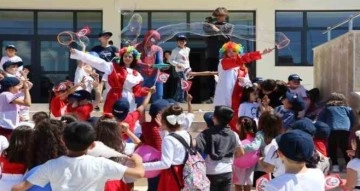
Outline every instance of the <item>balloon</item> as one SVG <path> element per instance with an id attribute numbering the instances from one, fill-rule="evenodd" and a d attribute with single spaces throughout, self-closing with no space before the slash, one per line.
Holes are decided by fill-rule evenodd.
<path id="1" fill-rule="evenodd" d="M 161 160 L 161 152 L 152 147 L 148 145 L 142 145 L 136 149 L 134 153 L 135 153 L 141 156 L 144 163 L 147 162 L 152 162 Z M 155 170 L 153 171 L 146 171 L 145 173 L 145 177 L 148 178 L 153 178 L 157 176 L 161 173 L 161 170 Z"/>
<path id="2" fill-rule="evenodd" d="M 257 151 L 253 151 L 251 152 L 247 152 L 242 156 L 234 160 L 234 165 L 241 168 L 250 168 L 256 165 L 259 159 L 259 152 Z M 248 144 L 252 142 L 254 138 L 250 138 L 252 139 L 246 139 L 242 141 L 243 146 L 244 145 Z"/>

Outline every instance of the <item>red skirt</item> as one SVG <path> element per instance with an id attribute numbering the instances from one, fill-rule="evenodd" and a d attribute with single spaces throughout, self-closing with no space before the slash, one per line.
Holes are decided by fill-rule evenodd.
<path id="1" fill-rule="evenodd" d="M 182 189 L 180 188 L 179 187 L 177 181 L 178 180 L 181 186 L 185 185 L 184 184 L 183 177 L 183 171 L 184 165 L 173 165 L 172 168 L 173 168 L 176 175 L 177 175 L 177 179 L 175 179 L 174 173 L 172 172 L 171 168 L 164 170 L 161 172 L 159 182 L 157 191 L 179 191 Z"/>
<path id="2" fill-rule="evenodd" d="M 107 181 L 105 185 L 104 191 L 130 191 L 133 189 L 130 187 L 125 183 L 121 180 L 110 180 L 112 181 Z"/>

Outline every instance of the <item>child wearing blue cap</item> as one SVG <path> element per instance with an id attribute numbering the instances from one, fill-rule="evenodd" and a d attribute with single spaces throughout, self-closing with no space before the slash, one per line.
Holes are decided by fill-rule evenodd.
<path id="1" fill-rule="evenodd" d="M 31 98 L 27 81 L 21 82 L 18 78 L 14 77 L 6 77 L 0 81 L 0 106 L 1 104 L 0 111 L 0 135 L 7 137 L 9 137 L 14 129 L 20 124 L 19 106 L 31 106 Z M 23 89 L 21 92 L 21 86 Z"/>
<path id="2" fill-rule="evenodd" d="M 182 88 L 181 84 L 181 80 L 185 80 L 186 79 L 185 74 L 186 73 L 191 71 L 189 59 L 190 49 L 189 47 L 186 47 L 187 41 L 187 37 L 184 35 L 178 35 L 176 39 L 177 41 L 177 46 L 174 50 L 173 48 L 170 59 L 170 64 L 174 66 L 177 73 L 179 77 L 178 79 L 179 79 L 175 95 L 174 94 L 174 98 L 177 102 L 184 103 L 185 103 L 185 99 L 184 101 L 185 95 L 184 96 L 185 91 Z"/>
<path id="3" fill-rule="evenodd" d="M 325 190 L 325 178 L 323 173 L 319 169 L 307 168 L 305 163 L 313 156 L 314 146 L 311 135 L 300 130 L 292 130 L 280 136 L 276 140 L 279 147 L 277 153 L 283 162 L 285 167 L 285 174 L 279 176 L 272 180 L 266 185 L 264 190 L 269 191 L 283 191 L 306 190 Z"/>
<path id="4" fill-rule="evenodd" d="M 282 118 L 284 126 L 284 128 L 288 129 L 296 120 L 298 117 L 298 113 L 304 109 L 304 106 L 305 104 L 301 96 L 298 95 L 290 92 L 286 92 L 286 94 L 281 98 L 282 102 L 283 105 L 279 106 L 275 108 L 275 112 Z"/>

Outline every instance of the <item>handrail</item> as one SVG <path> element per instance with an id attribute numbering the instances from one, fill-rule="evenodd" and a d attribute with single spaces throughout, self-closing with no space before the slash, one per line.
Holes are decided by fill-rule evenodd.
<path id="1" fill-rule="evenodd" d="M 347 23 L 349 23 L 349 27 L 348 25 L 349 31 L 353 30 L 353 20 L 356 18 L 360 17 L 360 13 L 359 13 L 355 15 L 352 15 L 347 19 L 332 26 L 326 28 L 328 29 L 321 34 L 328 34 L 328 40 L 331 40 L 331 31 Z"/>

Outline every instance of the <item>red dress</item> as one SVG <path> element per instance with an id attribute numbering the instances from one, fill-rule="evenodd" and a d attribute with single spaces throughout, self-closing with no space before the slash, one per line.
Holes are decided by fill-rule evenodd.
<path id="1" fill-rule="evenodd" d="M 60 117 L 65 114 L 66 108 L 66 102 L 63 100 L 61 100 L 61 96 L 59 95 L 56 96 L 51 99 L 50 105 L 51 115 L 52 113 L 54 117 Z"/>
<path id="2" fill-rule="evenodd" d="M 132 189 L 128 187 L 126 183 L 125 183 L 121 180 L 109 180 L 111 181 L 107 181 L 105 185 L 104 191 L 131 191 Z"/>
<path id="3" fill-rule="evenodd" d="M 261 59 L 261 55 L 260 52 L 256 51 L 257 52 L 253 52 L 242 55 L 235 58 L 226 58 L 222 59 L 221 64 L 224 70 L 228 70 L 234 68 L 239 67 L 238 74 L 238 78 L 245 78 L 248 73 L 248 71 L 246 67 L 245 68 L 245 64 Z M 234 89 L 232 93 L 231 102 L 231 106 L 229 106 L 233 109 L 234 113 L 233 117 L 229 125 L 230 125 L 231 129 L 237 132 L 236 127 L 236 126 L 238 118 L 238 112 L 243 92 L 243 87 L 239 85 L 239 79 L 237 79 L 235 85 Z"/>
<path id="4" fill-rule="evenodd" d="M 181 186 L 185 185 L 184 184 L 183 177 L 183 171 L 184 165 L 173 165 L 172 167 L 174 170 L 177 176 L 177 179 L 175 178 L 174 174 L 171 169 L 171 168 L 163 170 L 160 175 L 160 177 L 157 191 L 179 191 L 182 189 L 180 188 L 179 188 L 177 180 L 178 180 Z"/>
<path id="5" fill-rule="evenodd" d="M 81 105 L 77 107 L 73 108 L 69 104 L 67 107 L 66 113 L 68 113 L 75 114 L 80 121 L 88 121 L 86 120 L 90 119 L 90 115 L 93 110 L 93 105 L 90 103 L 82 105 Z"/>
<path id="6" fill-rule="evenodd" d="M 6 157 L 2 155 L 1 157 L 0 155 L 0 163 L 2 166 L 1 173 L 8 174 L 23 174 L 25 173 L 27 168 L 25 164 L 21 163 L 15 163 L 9 162 L 7 158 Z"/>
<path id="7" fill-rule="evenodd" d="M 145 122 L 141 124 L 142 132 L 142 134 L 140 138 L 143 144 L 151 146 L 154 148 L 160 151 L 161 151 L 162 138 L 161 137 L 160 132 L 160 128 L 156 122 L 154 121 L 150 121 L 152 122 Z"/>

